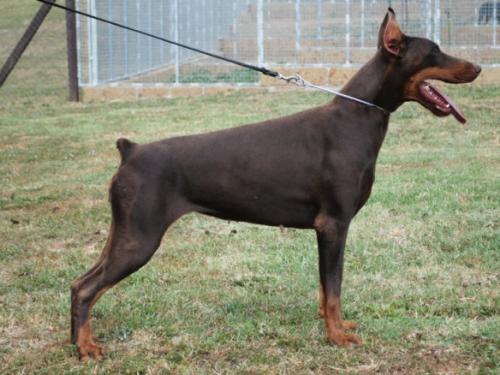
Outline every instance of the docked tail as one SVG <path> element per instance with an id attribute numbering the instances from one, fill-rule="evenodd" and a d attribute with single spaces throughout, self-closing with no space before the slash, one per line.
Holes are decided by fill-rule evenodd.
<path id="1" fill-rule="evenodd" d="M 119 138 L 116 143 L 116 144 L 121 156 L 121 162 L 124 164 L 133 152 L 137 145 L 137 143 L 132 142 L 129 140 L 125 138 Z"/>

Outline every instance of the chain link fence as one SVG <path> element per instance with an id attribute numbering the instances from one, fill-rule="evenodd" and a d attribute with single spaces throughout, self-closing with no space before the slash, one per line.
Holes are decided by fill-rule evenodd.
<path id="1" fill-rule="evenodd" d="M 386 1 L 376 0 L 113 0 L 79 0 L 76 5 L 79 10 L 197 48 L 246 62 L 267 66 L 321 67 L 358 66 L 367 61 L 375 51 L 379 26 L 389 5 L 395 9 L 399 23 L 405 33 L 434 39 L 446 52 L 472 60 L 485 66 L 500 66 L 500 1 L 458 0 Z M 77 21 L 80 85 L 93 86 L 115 82 L 162 84 L 199 83 L 257 84 L 259 78 L 258 73 L 233 66 L 160 41 L 78 15 Z"/>

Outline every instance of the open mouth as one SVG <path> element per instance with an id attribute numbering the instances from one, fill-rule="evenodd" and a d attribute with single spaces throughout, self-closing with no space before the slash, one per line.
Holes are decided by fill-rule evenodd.
<path id="1" fill-rule="evenodd" d="M 446 116 L 452 114 L 460 123 L 464 124 L 466 120 L 463 114 L 453 101 L 436 88 L 436 87 L 425 81 L 422 81 L 418 86 L 419 92 L 423 101 L 423 104 L 428 108 L 434 113 L 439 116 Z"/>

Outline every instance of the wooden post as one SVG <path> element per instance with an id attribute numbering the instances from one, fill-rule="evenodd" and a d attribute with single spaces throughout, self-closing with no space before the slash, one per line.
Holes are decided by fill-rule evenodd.
<path id="1" fill-rule="evenodd" d="M 0 72 L 0 87 L 1 87 L 21 57 L 24 51 L 28 46 L 49 12 L 52 7 L 53 6 L 49 4 L 43 3 L 40 7 L 38 11 L 31 22 L 4 64 Z M 46 0 L 52 3 L 56 0 Z"/>
<path id="2" fill-rule="evenodd" d="M 66 29 L 67 51 L 68 79 L 68 85 L 69 93 L 68 97 L 69 101 L 79 101 L 78 68 L 77 43 L 76 26 L 76 18 L 75 13 L 66 10 Z M 66 0 L 66 8 L 75 9 L 75 0 Z"/>

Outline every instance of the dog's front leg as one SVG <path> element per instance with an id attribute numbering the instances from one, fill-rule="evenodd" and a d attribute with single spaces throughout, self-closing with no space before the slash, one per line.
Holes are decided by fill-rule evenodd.
<path id="1" fill-rule="evenodd" d="M 320 311 L 325 318 L 328 336 L 330 342 L 342 346 L 346 346 L 352 343 L 361 345 L 361 341 L 356 334 L 345 333 L 344 329 L 351 329 L 356 328 L 356 323 L 342 320 L 341 305 L 341 288 L 343 265 L 343 256 L 349 223 L 344 222 L 328 216 L 324 214 L 319 214 L 315 221 L 315 226 L 318 243 L 320 280 L 322 291 L 320 291 Z"/>

